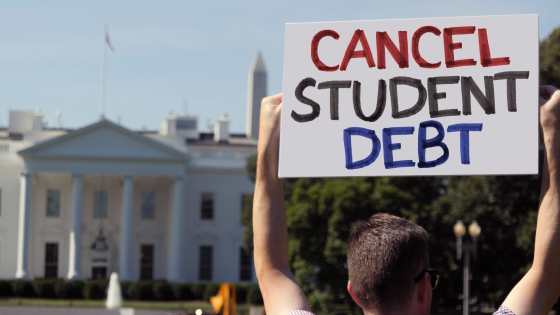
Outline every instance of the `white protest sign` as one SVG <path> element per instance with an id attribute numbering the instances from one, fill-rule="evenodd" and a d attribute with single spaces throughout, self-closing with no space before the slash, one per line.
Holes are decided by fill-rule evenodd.
<path id="1" fill-rule="evenodd" d="M 286 24 L 279 177 L 399 176 L 503 174 L 536 174 L 538 170 L 538 15 L 502 16 L 369 21 Z"/>

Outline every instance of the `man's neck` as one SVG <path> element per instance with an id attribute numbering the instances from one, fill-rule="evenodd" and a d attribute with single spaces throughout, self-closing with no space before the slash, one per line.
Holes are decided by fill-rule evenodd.
<path id="1" fill-rule="evenodd" d="M 424 315 L 420 310 L 416 309 L 415 309 L 411 308 L 400 309 L 386 310 L 364 310 L 364 314 L 367 315 Z"/>

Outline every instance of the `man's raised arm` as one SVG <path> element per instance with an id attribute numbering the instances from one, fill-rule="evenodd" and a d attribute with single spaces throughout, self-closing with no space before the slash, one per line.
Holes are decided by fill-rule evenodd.
<path id="1" fill-rule="evenodd" d="M 511 292 L 506 299 L 503 304 L 512 310 L 516 315 L 533 314 L 548 314 L 560 294 L 560 90 L 550 86 L 540 87 L 540 122 L 545 148 L 545 154 L 541 193 L 541 201 L 538 216 L 535 243 L 534 261 L 530 270 Z"/>
<path id="2" fill-rule="evenodd" d="M 303 292 L 296 282 L 294 277 L 289 267 L 287 251 L 287 227 L 282 182 L 278 177 L 279 145 L 280 113 L 282 105 L 282 94 L 264 98 L 261 105 L 256 182 L 253 207 L 254 252 L 256 272 L 265 305 L 267 315 L 285 315 L 294 310 L 310 310 Z"/>

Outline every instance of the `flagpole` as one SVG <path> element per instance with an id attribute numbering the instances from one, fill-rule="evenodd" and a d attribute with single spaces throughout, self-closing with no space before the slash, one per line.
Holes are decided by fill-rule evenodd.
<path id="1" fill-rule="evenodd" d="M 107 25 L 107 21 L 105 21 L 104 24 L 105 30 L 103 42 L 103 49 L 102 70 L 102 75 L 101 90 L 101 94 L 100 115 L 100 120 L 101 120 L 105 119 L 104 115 L 105 99 L 105 83 L 106 61 L 106 47 Z"/>

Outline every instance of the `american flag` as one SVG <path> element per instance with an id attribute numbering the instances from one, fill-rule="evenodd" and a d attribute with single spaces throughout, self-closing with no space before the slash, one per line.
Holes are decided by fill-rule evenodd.
<path id="1" fill-rule="evenodd" d="M 107 31 L 105 31 L 105 41 L 107 45 L 113 53 L 115 51 L 114 47 L 112 45 L 108 35 Z"/>

